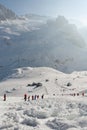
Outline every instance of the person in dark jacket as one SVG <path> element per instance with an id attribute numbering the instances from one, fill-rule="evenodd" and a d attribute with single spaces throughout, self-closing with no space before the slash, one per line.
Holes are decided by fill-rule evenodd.
<path id="1" fill-rule="evenodd" d="M 26 102 L 27 98 L 27 94 L 24 94 L 24 99 Z"/>
<path id="2" fill-rule="evenodd" d="M 4 101 L 6 101 L 6 94 L 4 94 Z"/>
<path id="3" fill-rule="evenodd" d="M 41 98 L 43 99 L 44 98 L 44 94 L 42 94 Z"/>

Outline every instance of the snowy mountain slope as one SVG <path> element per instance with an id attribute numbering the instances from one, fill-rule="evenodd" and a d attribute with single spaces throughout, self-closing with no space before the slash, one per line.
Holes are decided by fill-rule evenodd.
<path id="1" fill-rule="evenodd" d="M 81 37 L 77 30 L 73 25 L 69 24 L 67 20 L 64 17 L 60 16 L 55 20 L 51 20 L 47 22 L 46 23 L 47 18 L 40 17 L 40 19 L 33 18 L 36 16 L 31 16 L 31 19 L 25 16 L 25 18 L 23 19 L 10 20 L 6 21 L 2 21 L 0 24 L 0 68 L 1 74 L 0 79 L 1 79 L 7 75 L 8 75 L 11 70 L 19 67 L 30 66 L 34 67 L 43 66 L 47 66 L 55 68 L 59 70 L 67 73 L 71 72 L 75 70 L 86 70 L 87 66 L 86 60 L 87 60 L 86 56 L 87 52 L 85 49 L 85 43 L 83 39 Z"/>
<path id="2" fill-rule="evenodd" d="M 54 85 L 57 79 L 56 80 L 58 74 L 60 78 L 61 77 L 60 75 L 63 75 L 61 76 L 65 75 L 65 74 L 60 73 L 62 72 L 58 72 L 55 70 L 43 67 L 41 68 L 32 68 L 28 67 L 26 68 L 19 68 L 13 71 L 11 75 L 5 79 L 4 78 L 5 82 L 2 81 L 0 85 L 1 94 L 5 94 L 4 93 L 6 90 L 8 94 L 16 96 L 15 95 L 21 96 L 25 93 L 27 92 L 33 94 L 31 93 L 35 93 L 39 94 L 37 93 L 44 94 L 42 93 L 48 94 L 50 93 L 51 94 L 50 90 L 51 92 L 53 88 L 53 87 L 51 89 L 50 83 L 51 81 L 51 85 L 54 86 L 54 87 L 53 93 L 54 91 L 54 93 L 59 91 L 59 88 L 56 87 L 58 86 L 57 83 L 56 84 L 56 86 L 55 86 Z M 38 87 L 37 88 L 35 84 L 35 86 L 30 86 L 29 88 L 28 84 L 32 84 L 33 83 L 41 83 L 42 85 Z M 13 88 L 17 89 L 14 92 Z M 9 82 L 11 86 L 11 87 L 10 89 Z M 50 79 L 49 77 L 50 74 Z M 20 91 L 21 88 L 21 93 Z M 3 87 L 4 85 L 4 89 Z M 14 82 L 15 81 L 17 82 Z"/>
<path id="3" fill-rule="evenodd" d="M 65 74 L 56 70 L 49 68 L 42 67 L 40 68 L 35 68 L 25 67 L 23 68 L 19 68 L 13 71 L 13 72 L 7 79 L 2 82 L 0 82 L 0 129 L 7 130 L 5 129 L 12 130 L 45 130 L 43 129 L 50 130 L 59 130 L 57 129 L 64 130 L 86 130 L 87 128 L 87 109 L 86 111 L 87 105 L 87 101 L 86 97 L 87 89 L 87 80 L 86 82 L 87 77 L 87 73 L 86 71 L 82 72 L 74 72 L 71 74 Z M 40 96 L 38 100 L 33 100 L 30 96 L 30 101 L 24 101 L 23 97 L 25 93 L 26 93 L 31 96 L 37 94 L 41 95 Z M 34 88 L 37 86 L 28 86 L 26 85 L 31 84 L 34 82 L 36 83 L 39 82 L 43 84 L 37 88 Z M 3 102 L 3 94 L 6 93 L 7 95 L 7 100 Z M 44 94 L 44 99 L 40 99 L 42 94 Z M 76 94 L 74 97 L 70 95 L 74 93 Z M 72 83 L 68 87 L 67 83 Z M 84 92 L 85 96 L 82 96 L 82 92 Z M 31 87 L 32 92 L 28 91 Z M 78 97 L 77 94 L 78 93 L 80 94 Z"/>
<path id="4" fill-rule="evenodd" d="M 37 94 L 41 94 L 45 93 L 47 95 L 51 95 L 55 94 L 57 97 L 59 93 L 61 96 L 62 92 L 63 94 L 81 92 L 84 90 L 86 91 L 86 86 L 87 72 L 75 72 L 71 74 L 65 74 L 56 70 L 49 68 L 41 67 L 36 68 L 24 67 L 23 68 L 19 68 L 14 70 L 13 71 L 10 75 L 0 83 L 0 95 L 2 95 L 6 92 L 9 96 L 21 96 L 25 93 L 31 94 L 31 95 L 36 93 Z M 38 83 L 42 84 L 39 86 L 37 86 L 37 82 Z M 70 83 L 70 85 L 66 85 L 69 83 Z M 21 88 L 21 92 L 20 90 Z M 33 84 L 35 85 L 32 85 Z"/>
<path id="5" fill-rule="evenodd" d="M 74 72 L 70 74 L 65 74 L 59 71 L 49 68 L 44 67 L 32 68 L 26 66 L 49 66 L 57 69 L 67 73 L 76 70 L 87 70 L 87 60 L 86 56 L 87 52 L 85 47 L 85 43 L 81 36 L 73 25 L 69 24 L 67 20 L 63 17 L 59 16 L 56 20 L 47 21 L 46 23 L 47 18 L 33 15 L 28 15 L 20 17 L 14 20 L 8 20 L 0 22 L 0 129 L 3 130 L 45 130 L 43 129 L 50 130 L 87 130 L 87 98 L 86 100 L 87 92 L 87 71 L 78 72 Z M 24 96 L 25 92 L 29 96 L 30 94 L 30 101 L 24 101 Z M 39 99 L 35 100 L 32 100 L 32 96 L 39 95 Z M 3 102 L 3 96 L 6 92 L 7 100 Z M 44 98 L 41 99 L 42 94 L 44 94 Z M 84 93 L 84 96 L 81 94 Z M 79 95 L 78 97 L 77 92 Z"/>

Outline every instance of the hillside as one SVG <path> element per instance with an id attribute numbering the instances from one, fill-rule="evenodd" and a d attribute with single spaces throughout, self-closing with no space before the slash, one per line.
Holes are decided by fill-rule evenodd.
<path id="1" fill-rule="evenodd" d="M 87 92 L 87 73 L 86 71 L 82 72 L 75 72 L 71 74 L 65 74 L 53 69 L 49 68 L 42 67 L 40 68 L 32 68 L 28 67 L 26 68 L 19 68 L 13 71 L 11 75 L 4 80 L 4 81 L 0 82 L 0 129 L 7 130 L 27 130 L 31 129 L 32 130 L 45 130 L 43 129 L 50 130 L 56 130 L 60 129 L 61 130 L 86 130 L 87 128 L 87 117 L 86 119 L 87 111 L 87 96 L 86 98 Z M 30 94 L 30 100 L 24 101 L 24 94 L 26 93 L 28 97 Z M 32 83 L 39 83 L 37 82 L 42 83 L 42 85 L 37 87 L 36 85 L 32 86 Z M 39 98 L 35 100 L 36 99 L 32 100 L 32 95 L 34 96 L 39 94 Z M 6 93 L 7 97 L 6 101 L 3 101 L 3 94 Z M 42 94 L 44 94 L 44 98 L 43 99 L 41 98 Z M 84 96 L 82 96 L 83 91 L 84 92 Z M 76 94 L 79 93 L 79 95 Z"/>
<path id="2" fill-rule="evenodd" d="M 31 95 L 34 94 L 38 94 L 42 95 L 44 93 L 46 95 L 51 95 L 55 94 L 57 96 L 62 94 L 79 93 L 77 92 L 81 93 L 83 91 L 87 92 L 86 91 L 86 85 L 87 73 L 86 71 L 82 72 L 74 72 L 71 74 L 65 74 L 61 72 L 50 68 L 42 67 L 35 68 L 27 67 L 22 67 L 24 68 L 19 68 L 12 71 L 8 77 L 3 80 L 0 84 L 0 94 L 1 96 L 5 93 L 10 96 L 21 96 L 25 94 L 23 93 L 27 93 Z M 40 85 L 37 86 L 38 82 Z M 69 86 L 67 85 L 70 84 Z"/>

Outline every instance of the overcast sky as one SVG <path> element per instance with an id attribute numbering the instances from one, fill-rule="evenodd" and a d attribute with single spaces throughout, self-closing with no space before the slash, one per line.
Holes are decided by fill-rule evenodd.
<path id="1" fill-rule="evenodd" d="M 72 18 L 87 19 L 87 0 L 0 0 L 0 3 L 11 9 L 17 14 L 21 14 L 34 13 L 44 15 L 55 16 L 60 15 L 64 15 L 64 16 Z"/>

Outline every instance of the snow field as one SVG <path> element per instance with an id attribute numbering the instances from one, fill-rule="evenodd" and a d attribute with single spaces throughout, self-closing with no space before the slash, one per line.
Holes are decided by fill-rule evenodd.
<path id="1" fill-rule="evenodd" d="M 15 70 L 13 74 L 6 78 L 4 81 L 0 82 L 0 129 L 3 130 L 45 130 L 43 129 L 50 130 L 87 130 L 87 96 L 87 76 L 86 72 L 75 72 L 71 74 L 64 74 L 58 71 L 54 70 L 50 68 L 40 67 L 42 68 L 33 68 L 27 67 L 29 68 L 24 67 L 26 68 L 19 68 Z M 26 93 L 31 96 L 34 95 L 39 95 L 40 97 L 39 99 L 35 100 L 30 99 L 30 101 L 24 101 L 24 94 Z M 34 86 L 28 86 L 28 84 L 37 83 L 39 82 L 43 85 L 38 87 Z M 7 97 L 7 101 L 3 101 L 3 94 L 6 93 Z M 72 96 L 70 95 L 74 93 L 78 93 L 81 95 L 77 96 Z M 42 94 L 44 94 L 44 99 L 40 99 Z M 84 92 L 85 96 L 82 96 L 82 92 Z M 69 83 L 69 86 L 66 84 Z"/>
<path id="2" fill-rule="evenodd" d="M 62 97 L 52 98 L 47 98 L 30 101 L 24 101 L 22 97 L 9 97 L 7 101 L 6 102 L 2 101 L 0 101 L 0 106 L 2 106 L 2 112 L 0 109 L 0 116 L 2 117 L 0 123 L 0 129 L 7 130 L 5 129 L 12 130 L 29 130 L 29 129 L 33 130 L 35 129 L 44 130 L 45 127 L 48 130 L 54 129 L 55 130 L 86 130 L 87 128 L 87 116 L 86 118 L 87 112 L 87 103 L 86 105 L 87 100 L 86 97 L 67 97 L 63 96 L 65 97 L 60 96 Z"/>

